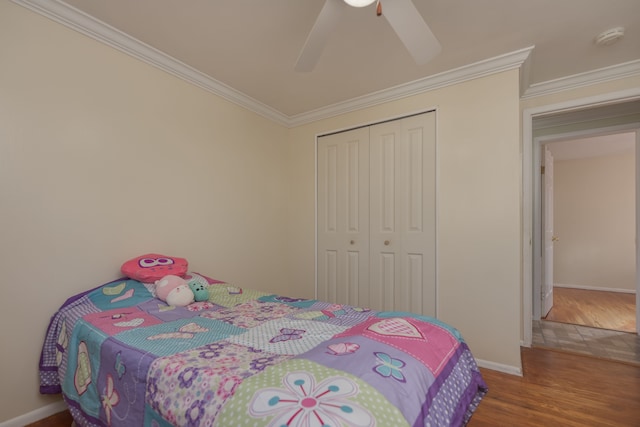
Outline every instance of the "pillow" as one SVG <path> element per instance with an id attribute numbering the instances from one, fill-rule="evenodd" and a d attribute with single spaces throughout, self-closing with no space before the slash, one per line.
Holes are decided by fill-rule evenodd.
<path id="1" fill-rule="evenodd" d="M 188 268 L 188 263 L 186 259 L 177 257 L 173 257 L 152 253 L 137 257 L 127 261 L 122 265 L 121 270 L 123 274 L 132 279 L 147 283 L 153 283 L 167 275 L 185 276 Z"/>

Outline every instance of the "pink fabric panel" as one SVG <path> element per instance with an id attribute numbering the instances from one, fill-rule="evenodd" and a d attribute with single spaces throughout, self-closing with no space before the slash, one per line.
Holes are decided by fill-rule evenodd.
<path id="1" fill-rule="evenodd" d="M 373 317 L 368 320 L 337 335 L 336 338 L 354 336 L 360 334 L 370 339 L 387 344 L 407 353 L 423 363 L 435 376 L 442 370 L 460 344 L 458 340 L 445 329 L 434 324 L 407 317 L 380 318 Z"/>

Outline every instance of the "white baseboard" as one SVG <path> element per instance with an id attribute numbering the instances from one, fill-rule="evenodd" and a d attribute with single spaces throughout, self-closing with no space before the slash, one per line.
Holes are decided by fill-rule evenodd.
<path id="1" fill-rule="evenodd" d="M 563 284 L 554 284 L 554 287 L 568 288 L 577 289 L 589 290 L 598 291 L 604 291 L 624 293 L 629 293 L 636 294 L 636 290 L 634 289 L 613 288 L 603 287 L 595 287 L 579 285 Z"/>
<path id="2" fill-rule="evenodd" d="M 476 362 L 479 367 L 493 370 L 513 375 L 522 377 L 523 373 L 521 368 L 513 366 L 501 364 L 480 359 L 476 359 Z"/>
<path id="3" fill-rule="evenodd" d="M 66 410 L 67 407 L 63 400 L 50 404 L 14 418 L 0 423 L 0 427 L 22 427 L 48 417 L 62 411 Z"/>

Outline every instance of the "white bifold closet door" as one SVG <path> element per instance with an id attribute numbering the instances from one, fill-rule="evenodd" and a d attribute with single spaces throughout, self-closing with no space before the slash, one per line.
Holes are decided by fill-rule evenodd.
<path id="1" fill-rule="evenodd" d="M 407 311 L 436 317 L 436 254 L 435 217 L 436 189 L 435 176 L 436 156 L 435 113 L 431 112 L 318 138 L 318 198 L 317 297 L 321 300 L 381 310 Z"/>

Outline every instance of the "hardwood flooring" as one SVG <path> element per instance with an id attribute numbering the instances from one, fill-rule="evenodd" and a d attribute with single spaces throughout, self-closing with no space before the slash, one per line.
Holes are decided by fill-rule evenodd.
<path id="1" fill-rule="evenodd" d="M 632 333 L 636 331 L 636 311 L 635 294 L 556 287 L 554 287 L 554 305 L 545 320 L 586 326 Z"/>
<path id="2" fill-rule="evenodd" d="M 69 411 L 61 412 L 26 426 L 24 427 L 71 427 L 73 420 Z"/>
<path id="3" fill-rule="evenodd" d="M 524 377 L 518 377 L 485 369 L 481 370 L 490 391 L 483 400 L 467 426 L 472 427 L 516 426 L 521 427 L 556 426 L 571 427 L 624 426 L 635 427 L 640 426 L 640 367 L 591 357 L 543 349 L 522 348 Z"/>
<path id="4" fill-rule="evenodd" d="M 596 358 L 537 348 L 522 348 L 524 377 L 519 377 L 486 369 L 481 370 L 489 389 L 467 427 L 517 426 L 522 427 L 557 426 L 570 427 L 597 427 L 601 426 L 640 427 L 640 367 Z M 67 411 L 26 427 L 69 427 L 72 419 Z"/>

